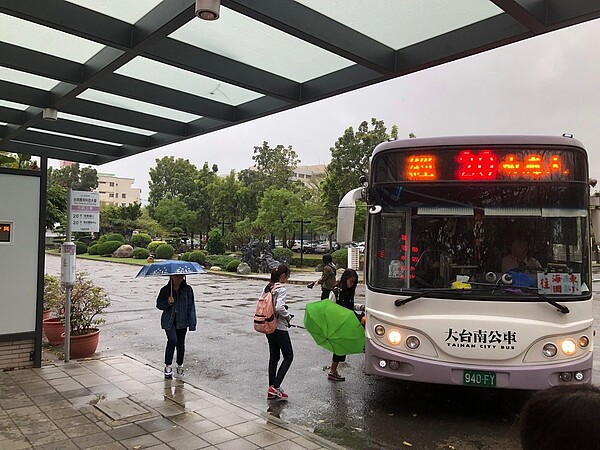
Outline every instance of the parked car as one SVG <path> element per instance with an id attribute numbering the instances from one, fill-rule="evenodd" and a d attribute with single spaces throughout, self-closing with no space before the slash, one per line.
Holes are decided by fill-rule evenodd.
<path id="1" fill-rule="evenodd" d="M 361 242 L 354 242 L 352 243 L 353 247 L 358 248 L 360 253 L 363 253 L 365 249 L 365 242 L 363 241 L 359 241 Z"/>
<path id="2" fill-rule="evenodd" d="M 315 253 L 322 254 L 328 253 L 330 251 L 330 247 L 329 242 L 319 242 L 319 243 L 315 245 L 314 250 Z"/>

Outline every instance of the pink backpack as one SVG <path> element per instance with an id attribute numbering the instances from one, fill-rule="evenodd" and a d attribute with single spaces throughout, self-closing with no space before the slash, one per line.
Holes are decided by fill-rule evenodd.
<path id="1" fill-rule="evenodd" d="M 254 317 L 254 329 L 258 332 L 268 334 L 275 332 L 278 322 L 278 317 L 275 311 L 275 299 L 272 293 L 272 291 L 278 289 L 281 285 L 278 283 L 272 286 L 271 291 L 263 292 L 257 302 Z"/>

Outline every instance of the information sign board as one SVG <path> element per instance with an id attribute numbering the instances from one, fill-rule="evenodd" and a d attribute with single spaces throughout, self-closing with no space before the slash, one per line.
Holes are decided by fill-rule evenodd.
<path id="1" fill-rule="evenodd" d="M 69 207 L 69 218 L 72 232 L 99 232 L 99 220 L 100 204 L 98 192 L 78 191 L 71 191 L 71 199 Z"/>

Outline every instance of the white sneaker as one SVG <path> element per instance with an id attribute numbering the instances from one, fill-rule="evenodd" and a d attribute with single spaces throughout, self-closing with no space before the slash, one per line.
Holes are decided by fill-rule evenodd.
<path id="1" fill-rule="evenodd" d="M 184 375 L 184 370 L 183 366 L 177 366 L 176 370 L 176 374 L 178 378 L 182 378 Z"/>
<path id="2" fill-rule="evenodd" d="M 164 378 L 167 379 L 171 379 L 173 378 L 173 374 L 172 367 L 170 366 L 165 366 L 164 373 Z"/>

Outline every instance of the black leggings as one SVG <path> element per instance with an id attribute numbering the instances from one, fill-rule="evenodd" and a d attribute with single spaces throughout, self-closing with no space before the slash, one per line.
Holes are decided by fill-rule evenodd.
<path id="1" fill-rule="evenodd" d="M 266 335 L 268 340 L 270 357 L 269 358 L 268 372 L 269 380 L 269 385 L 279 388 L 293 360 L 293 351 L 291 341 L 288 333 L 289 332 L 277 329 L 274 333 Z M 280 352 L 283 356 L 283 361 L 277 370 L 277 368 L 280 357 Z"/>
<path id="2" fill-rule="evenodd" d="M 177 356 L 176 360 L 178 365 L 182 365 L 184 360 L 185 346 L 185 340 L 187 328 L 177 329 L 174 324 L 170 329 L 165 330 L 167 337 L 167 343 L 165 353 L 165 365 L 171 365 L 173 360 L 175 349 L 177 349 Z"/>

